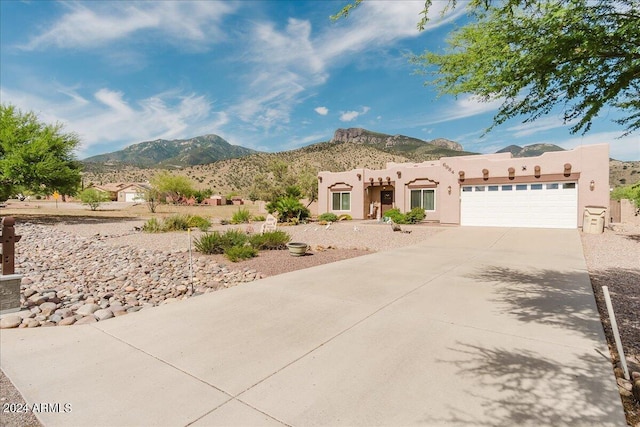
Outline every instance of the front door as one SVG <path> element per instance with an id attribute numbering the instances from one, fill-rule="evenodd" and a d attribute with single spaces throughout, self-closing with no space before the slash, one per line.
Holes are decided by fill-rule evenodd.
<path id="1" fill-rule="evenodd" d="M 393 207 L 393 203 L 394 199 L 393 190 L 384 190 L 386 191 L 381 191 L 381 213 L 383 217 L 385 212 Z"/>

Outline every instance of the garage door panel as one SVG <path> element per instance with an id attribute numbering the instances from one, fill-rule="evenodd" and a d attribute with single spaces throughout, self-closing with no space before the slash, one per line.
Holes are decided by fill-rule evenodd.
<path id="1" fill-rule="evenodd" d="M 523 189 L 517 190 L 515 184 L 510 191 L 505 191 L 501 185 L 498 191 L 481 191 L 476 191 L 478 186 L 466 186 L 473 191 L 462 191 L 461 196 L 461 225 L 487 226 L 532 227 L 559 228 L 577 228 L 577 188 L 564 188 L 560 183 L 554 190 L 553 186 L 544 185 L 539 189 L 528 184 L 519 184 Z"/>

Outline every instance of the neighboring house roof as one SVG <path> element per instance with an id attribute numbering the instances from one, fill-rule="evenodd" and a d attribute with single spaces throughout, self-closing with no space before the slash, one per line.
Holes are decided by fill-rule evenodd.
<path id="1" fill-rule="evenodd" d="M 124 191 L 126 192 L 127 190 L 137 192 L 141 191 L 150 190 L 151 186 L 147 183 L 129 183 L 127 184 L 123 184 L 125 185 L 118 190 L 119 191 Z"/>
<path id="2" fill-rule="evenodd" d="M 106 184 L 98 185 L 94 185 L 93 188 L 103 191 L 108 192 L 117 192 L 121 190 L 123 186 L 128 185 L 124 183 L 108 183 Z"/>

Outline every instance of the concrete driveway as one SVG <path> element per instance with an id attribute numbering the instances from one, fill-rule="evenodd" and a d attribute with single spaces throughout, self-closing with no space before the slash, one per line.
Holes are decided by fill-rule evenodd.
<path id="1" fill-rule="evenodd" d="M 624 426 L 625 420 L 591 288 L 577 230 L 461 228 L 448 228 L 421 244 L 277 276 L 211 294 L 90 325 L 1 331 L 1 367 L 30 403 L 60 404 L 60 412 L 38 413 L 45 426 L 63 425 L 122 426 L 324 425 L 335 426 L 373 425 L 574 426 Z M 64 403 L 72 408 L 64 413 Z"/>

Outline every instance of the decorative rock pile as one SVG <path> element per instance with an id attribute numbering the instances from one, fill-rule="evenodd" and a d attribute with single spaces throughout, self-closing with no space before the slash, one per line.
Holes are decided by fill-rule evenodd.
<path id="1" fill-rule="evenodd" d="M 195 295 L 209 292 L 262 278 L 261 274 L 252 269 L 231 270 L 224 265 L 212 262 L 203 257 L 193 257 L 193 283 L 190 278 L 188 253 L 182 252 L 165 252 L 122 246 L 112 246 L 96 237 L 86 238 L 63 232 L 51 227 L 23 223 L 19 230 L 23 237 L 16 249 L 16 272 L 23 275 L 21 287 L 21 311 L 1 317 L 0 328 L 77 325 L 101 321 L 162 304 L 174 302 Z"/>
<path id="2" fill-rule="evenodd" d="M 617 378 L 618 392 L 625 397 L 632 397 L 638 402 L 640 402 L 640 361 L 638 357 L 630 356 L 625 359 L 631 375 L 630 381 L 624 378 L 623 371 L 621 364 L 619 361 L 615 364 L 614 372 Z"/>

